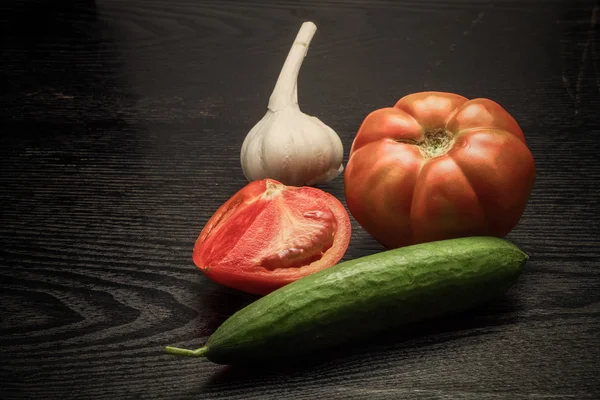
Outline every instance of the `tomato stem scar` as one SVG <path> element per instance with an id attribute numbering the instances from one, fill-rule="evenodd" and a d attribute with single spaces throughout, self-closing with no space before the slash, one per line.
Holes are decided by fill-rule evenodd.
<path id="1" fill-rule="evenodd" d="M 454 141 L 453 134 L 449 130 L 442 128 L 438 128 L 425 131 L 424 140 L 418 143 L 421 151 L 426 158 L 433 158 L 441 156 L 447 153 L 453 145 Z"/>

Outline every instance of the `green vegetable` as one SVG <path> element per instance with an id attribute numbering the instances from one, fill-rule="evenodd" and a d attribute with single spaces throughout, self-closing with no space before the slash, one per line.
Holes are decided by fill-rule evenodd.
<path id="1" fill-rule="evenodd" d="M 237 312 L 222 324 L 209 339 L 205 346 L 195 350 L 167 347 L 166 351 L 172 354 L 205 357 L 216 363 L 225 364 L 244 363 L 310 351 L 344 343 L 395 327 L 465 310 L 479 305 L 503 293 L 518 277 L 528 256 L 512 243 L 502 239 L 490 237 L 471 237 L 420 244 L 396 249 L 344 262 L 300 279 L 263 297 Z"/>

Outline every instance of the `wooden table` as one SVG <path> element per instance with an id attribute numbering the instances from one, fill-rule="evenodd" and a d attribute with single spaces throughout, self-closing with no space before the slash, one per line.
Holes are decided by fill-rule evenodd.
<path id="1" fill-rule="evenodd" d="M 600 398 L 600 189 L 600 34 L 598 30 L 600 7 L 594 1 L 440 1 L 197 1 L 113 0 L 54 2 L 48 1 L 10 2 L 2 5 L 2 90 L 0 96 L 2 130 L 0 154 L 1 399 L 477 399 Z M 488 97 L 502 104 L 520 122 L 536 161 L 538 177 L 528 207 L 518 226 L 507 236 L 531 256 L 525 273 L 506 296 L 482 310 L 434 323 L 410 334 L 388 335 L 299 364 L 283 363 L 278 369 L 222 367 L 201 359 L 179 358 L 163 354 L 164 345 L 200 346 L 221 322 L 255 297 L 216 285 L 199 272 L 190 260 L 194 241 L 213 211 L 245 184 L 238 155 L 246 133 L 264 113 L 273 84 L 301 22 L 313 20 L 319 27 L 300 75 L 299 94 L 302 110 L 323 120 L 337 131 L 345 146 L 344 164 L 357 128 L 369 111 L 391 105 L 404 94 L 426 90 L 454 91 L 468 97 Z M 353 234 L 345 260 L 383 250 L 353 219 Z M 344 200 L 342 176 L 321 188 Z"/>

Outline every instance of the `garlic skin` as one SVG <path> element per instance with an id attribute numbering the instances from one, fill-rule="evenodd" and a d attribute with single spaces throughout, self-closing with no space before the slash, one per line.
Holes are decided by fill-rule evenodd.
<path id="1" fill-rule="evenodd" d="M 298 107 L 291 107 L 276 111 L 268 110 L 266 114 L 250 132 L 242 145 L 241 159 L 243 172 L 247 179 L 251 181 L 267 178 L 274 179 L 286 185 L 298 186 L 318 184 L 327 182 L 338 176 L 343 170 L 342 160 L 343 154 L 343 148 L 341 140 L 335 132 L 317 118 L 302 113 Z"/>
<path id="2" fill-rule="evenodd" d="M 283 66 L 269 102 L 266 114 L 248 133 L 242 145 L 240 159 L 243 172 L 248 181 L 270 178 L 287 185 L 296 186 L 311 185 L 325 183 L 337 177 L 342 171 L 343 146 L 341 140 L 334 130 L 315 117 L 304 114 L 299 107 L 297 97 L 297 77 L 311 40 L 316 30 L 316 24 L 306 21 L 301 27 Z"/>

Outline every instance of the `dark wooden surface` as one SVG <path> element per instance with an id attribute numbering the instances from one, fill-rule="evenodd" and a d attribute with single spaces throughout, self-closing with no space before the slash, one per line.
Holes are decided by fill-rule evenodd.
<path id="1" fill-rule="evenodd" d="M 232 399 L 477 399 L 600 398 L 600 189 L 600 62 L 599 5 L 592 1 L 471 1 L 274 1 L 112 0 L 57 2 L 46 1 L 2 2 L 0 16 L 2 25 L 0 115 L 2 131 L 0 146 L 0 313 L 0 399 L 161 399 L 165 398 Z M 304 20 L 313 20 L 319 27 L 299 78 L 300 107 L 332 126 L 343 139 L 346 161 L 353 136 L 366 114 L 416 90 L 440 90 L 497 100 L 520 122 L 537 163 L 538 178 L 528 207 L 519 225 L 507 236 L 531 255 L 526 272 L 508 295 L 486 308 L 398 335 L 389 335 L 292 365 L 246 369 L 217 366 L 204 360 L 178 358 L 162 354 L 164 345 L 200 346 L 225 318 L 254 298 L 214 284 L 197 271 L 191 260 L 192 245 L 204 224 L 219 205 L 246 183 L 239 166 L 239 151 L 245 134 L 265 112 L 269 94 L 294 36 Z M 353 220 L 353 233 L 346 260 L 382 250 Z M 342 177 L 320 187 L 344 201 Z"/>

